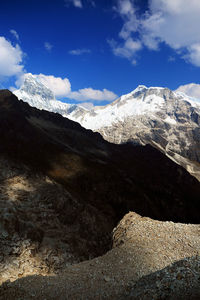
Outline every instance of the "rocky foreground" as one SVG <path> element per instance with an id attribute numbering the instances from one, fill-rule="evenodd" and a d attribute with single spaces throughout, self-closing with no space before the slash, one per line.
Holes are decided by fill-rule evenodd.
<path id="1" fill-rule="evenodd" d="M 74 265 L 66 267 L 64 271 L 58 275 L 53 274 L 44 276 L 28 276 L 12 282 L 7 281 L 1 286 L 0 293 L 0 299 L 199 299 L 200 293 L 200 225 L 194 225 L 169 222 L 162 222 L 153 220 L 130 212 L 122 220 L 113 232 L 113 245 L 112 250 L 100 257 Z"/>

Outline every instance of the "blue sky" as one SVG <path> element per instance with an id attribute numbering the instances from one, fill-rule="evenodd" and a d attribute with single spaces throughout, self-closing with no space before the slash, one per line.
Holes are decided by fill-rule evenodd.
<path id="1" fill-rule="evenodd" d="M 200 96 L 199 76 L 200 72 L 200 1 L 192 0 L 183 0 L 67 0 L 8 0 L 0 2 L 0 88 L 7 88 L 18 85 L 19 88 L 24 73 L 42 74 L 39 79 L 54 91 L 57 98 L 72 102 L 91 102 L 96 105 L 104 104 L 114 100 L 118 96 L 130 92 L 140 84 L 148 86 L 166 86 L 173 90 L 181 87 L 183 91 L 196 97 Z"/>

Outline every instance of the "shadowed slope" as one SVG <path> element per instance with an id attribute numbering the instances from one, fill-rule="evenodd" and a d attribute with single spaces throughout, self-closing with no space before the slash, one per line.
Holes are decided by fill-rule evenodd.
<path id="1" fill-rule="evenodd" d="M 41 274 L 45 275 L 62 271 L 67 265 L 105 254 L 111 247 L 111 232 L 126 212 L 132 210 L 143 216 L 147 216 L 160 220 L 169 220 L 190 223 L 199 223 L 199 206 L 200 184 L 181 167 L 169 160 L 166 156 L 150 146 L 116 145 L 105 142 L 101 136 L 83 128 L 78 124 L 56 114 L 38 110 L 18 100 L 11 92 L 4 90 L 0 92 L 0 237 L 1 241 L 0 246 L 2 255 L 0 264 L 1 282 L 33 274 Z"/>
<path id="2" fill-rule="evenodd" d="M 43 172 L 64 185 L 72 195 L 81 201 L 92 204 L 106 215 L 114 215 L 114 223 L 128 210 L 133 210 L 141 214 L 162 220 L 171 220 L 198 223 L 200 218 L 198 214 L 200 187 L 199 183 L 194 179 L 182 168 L 171 161 L 155 149 L 149 146 L 143 147 L 134 147 L 130 144 L 122 145 L 114 145 L 104 141 L 99 134 L 84 129 L 78 124 L 53 113 L 38 110 L 17 99 L 11 92 L 3 90 L 0 94 L 0 133 L 1 139 L 0 152 L 9 158 L 27 164 L 39 172 Z"/>

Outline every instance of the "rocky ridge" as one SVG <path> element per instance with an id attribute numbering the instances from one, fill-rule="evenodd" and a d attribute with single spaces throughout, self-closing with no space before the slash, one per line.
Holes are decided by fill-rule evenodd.
<path id="1" fill-rule="evenodd" d="M 30 73 L 26 78 L 22 88 L 14 92 L 19 98 L 38 108 L 47 110 L 57 112 L 70 119 L 78 122 L 86 128 L 100 133 L 108 141 L 114 143 L 125 143 L 129 141 L 141 145 L 145 145 L 149 144 L 166 154 L 171 159 L 182 166 L 189 172 L 199 180 L 200 178 L 200 133 L 199 129 L 200 121 L 200 100 L 192 98 L 180 92 L 176 92 L 172 91 L 167 88 L 139 86 L 129 94 L 122 96 L 112 103 L 105 106 L 97 107 L 89 111 L 76 105 L 65 104 L 56 100 L 52 93 L 43 85 L 35 80 Z"/>
<path id="2" fill-rule="evenodd" d="M 17 97 L 32 106 L 42 110 L 49 110 L 47 111 L 58 113 L 73 120 L 75 120 L 86 113 L 87 111 L 86 109 L 81 106 L 73 104 L 69 104 L 56 100 L 55 96 L 51 90 L 43 84 L 33 75 L 29 73 L 28 73 L 24 75 L 24 81 L 20 89 L 13 91 L 13 92 Z"/>
<path id="3" fill-rule="evenodd" d="M 181 93 L 176 93 L 166 88 L 148 88 L 141 86 L 131 93 L 122 97 L 108 106 L 96 111 L 96 116 L 94 110 L 94 117 L 89 117 L 85 116 L 85 120 L 81 124 L 87 128 L 90 128 L 101 133 L 104 138 L 109 141 L 115 143 L 121 143 L 132 142 L 136 144 L 144 145 L 149 144 L 166 154 L 171 159 L 185 168 L 189 172 L 199 180 L 200 178 L 200 128 L 200 102 Z M 113 121 L 106 125 L 100 124 L 95 124 L 95 119 L 99 120 L 105 117 L 106 111 L 109 114 L 114 114 Z M 112 120 L 108 115 L 107 120 Z M 87 124 L 89 119 L 89 124 Z"/>

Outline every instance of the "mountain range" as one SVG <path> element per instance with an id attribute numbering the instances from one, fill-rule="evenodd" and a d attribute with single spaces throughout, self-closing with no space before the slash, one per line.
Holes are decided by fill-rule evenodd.
<path id="1" fill-rule="evenodd" d="M 67 117 L 70 119 L 75 120 L 82 114 L 83 116 L 86 111 L 83 107 L 76 105 L 69 104 L 56 100 L 55 96 L 51 90 L 43 84 L 33 75 L 29 73 L 27 73 L 24 77 L 24 82 L 20 89 L 13 92 L 17 97 L 32 106 L 41 109 L 61 114 L 62 116 Z"/>
<path id="2" fill-rule="evenodd" d="M 0 299 L 79 299 L 83 297 L 91 299 L 106 295 L 107 299 L 120 299 L 120 293 L 123 300 L 127 292 L 141 277 L 152 273 L 154 281 L 154 272 L 169 266 L 169 273 L 163 269 L 168 285 L 172 279 L 175 284 L 181 283 L 181 295 L 186 292 L 193 295 L 193 290 L 187 270 L 188 264 L 196 275 L 194 282 L 199 297 L 200 292 L 198 282 L 200 271 L 197 269 L 199 265 L 199 205 L 200 183 L 183 168 L 175 163 L 160 151 L 150 145 L 143 146 L 132 143 L 117 144 L 109 143 L 100 134 L 84 128 L 78 123 L 63 117 L 59 114 L 32 107 L 7 90 L 0 90 L 0 224 L 0 284 Z M 184 270 L 184 280 L 178 281 L 180 270 Z M 198 225 L 176 224 L 172 222 L 194 223 Z M 145 278 L 145 286 L 151 283 L 151 279 Z M 178 260 L 180 261 L 174 267 L 169 265 Z M 137 288 L 137 293 L 143 292 L 143 288 Z M 165 284 L 160 288 L 165 292 Z M 184 261 L 188 256 L 192 259 Z M 134 212 L 124 217 L 130 211 Z M 146 217 L 152 217 L 154 221 Z"/>
<path id="3" fill-rule="evenodd" d="M 139 86 L 129 94 L 122 96 L 112 103 L 105 106 L 94 107 L 92 110 L 88 110 L 78 105 L 67 104 L 57 100 L 51 91 L 46 87 L 35 79 L 31 74 L 27 74 L 25 78 L 24 83 L 19 90 L 14 91 L 14 94 L 20 99 L 27 102 L 32 106 L 50 111 L 59 113 L 65 117 L 78 122 L 84 127 L 100 133 L 107 141 L 118 144 L 122 143 L 131 142 L 135 144 L 144 145 L 150 144 L 166 155 L 171 159 L 182 166 L 200 181 L 200 100 L 192 98 L 180 92 L 171 91 L 167 88 Z"/>

